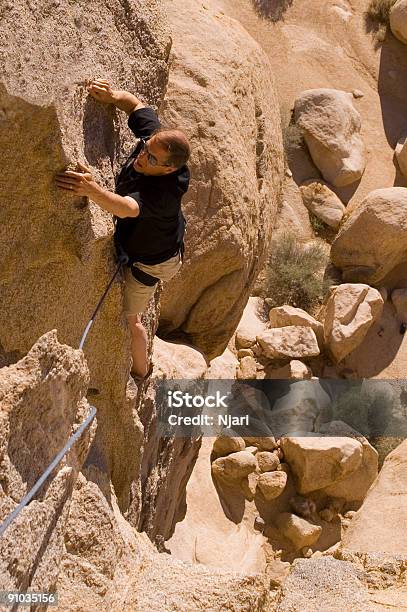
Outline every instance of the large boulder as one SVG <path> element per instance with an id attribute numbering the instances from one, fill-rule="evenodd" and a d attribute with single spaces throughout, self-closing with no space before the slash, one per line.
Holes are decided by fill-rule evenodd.
<path id="1" fill-rule="evenodd" d="M 362 501 L 365 497 L 368 491 L 378 474 L 378 453 L 375 448 L 369 444 L 368 440 L 345 423 L 340 421 L 332 421 L 332 422 L 322 425 L 319 430 L 321 434 L 332 436 L 346 436 L 358 441 L 362 446 L 362 457 L 361 462 L 358 468 L 350 474 L 346 475 L 331 485 L 324 487 L 324 492 L 329 496 L 343 499 L 350 502 L 355 501 Z"/>
<path id="2" fill-rule="evenodd" d="M 407 45 L 407 0 L 397 0 L 392 7 L 390 11 L 390 27 L 393 34 L 398 40 Z"/>
<path id="3" fill-rule="evenodd" d="M 262 50 L 239 23 L 223 14 L 210 0 L 203 10 L 200 0 L 173 0 L 170 4 L 169 21 L 173 36 L 172 67 L 163 110 L 166 122 L 184 127 L 191 139 L 193 150 L 191 164 L 192 178 L 191 187 L 184 200 L 184 210 L 188 221 L 185 264 L 179 275 L 167 284 L 162 301 L 161 322 L 163 330 L 180 330 L 190 337 L 192 343 L 202 349 L 210 359 L 222 353 L 238 324 L 257 276 L 265 261 L 276 214 L 283 171 L 283 153 L 278 102 L 269 62 Z"/>
<path id="4" fill-rule="evenodd" d="M 289 305 L 285 305 L 273 308 L 269 312 L 270 327 L 275 328 L 293 325 L 310 327 L 312 328 L 316 336 L 321 349 L 323 345 L 324 337 L 323 325 L 301 308 L 297 308 Z"/>
<path id="5" fill-rule="evenodd" d="M 354 106 L 352 94 L 333 89 L 311 89 L 303 92 L 295 103 L 295 120 L 301 129 L 313 160 L 327 182 L 335 186 L 340 187 L 351 184 L 360 179 L 366 166 L 365 147 L 360 134 L 361 126 L 361 118 Z"/>
<path id="6" fill-rule="evenodd" d="M 386 457 L 382 468 L 376 480 L 369 491 L 363 505 L 352 520 L 342 540 L 341 548 L 360 553 L 388 554 L 403 558 L 407 558 L 407 506 L 406 502 L 407 478 L 407 440 L 405 440 Z"/>
<path id="7" fill-rule="evenodd" d="M 343 271 L 343 280 L 353 282 L 363 282 L 374 285 L 381 283 L 396 266 L 407 263 L 407 189 L 402 187 L 393 187 L 372 191 L 357 208 L 353 210 L 339 232 L 332 245 L 331 252 L 331 259 L 334 265 Z"/>
<path id="8" fill-rule="evenodd" d="M 326 224 L 334 229 L 338 228 L 345 212 L 345 207 L 337 195 L 331 190 L 327 184 L 320 180 L 312 179 L 302 184 L 300 189 L 303 201 L 308 210 Z"/>
<path id="9" fill-rule="evenodd" d="M 326 303 L 324 317 L 324 325 L 325 343 L 336 361 L 340 361 L 360 345 L 372 325 L 381 315 L 384 303 L 379 291 L 363 284 L 344 283 L 333 289 Z"/>
<path id="10" fill-rule="evenodd" d="M 0 366 L 8 365 L 23 357 L 44 332 L 56 328 L 61 342 L 77 347 L 90 317 L 117 265 L 112 239 L 114 228 L 112 216 L 81 196 L 74 197 L 56 188 L 53 183 L 56 173 L 79 160 L 87 164 L 101 185 L 114 189 L 114 176 L 136 142 L 126 124 L 127 116 L 110 105 L 101 105 L 87 94 L 85 80 L 96 76 L 108 78 L 113 85 L 132 91 L 147 103 L 157 107 L 165 91 L 168 73 L 169 34 L 157 3 L 127 3 L 89 0 L 85 10 L 82 4 L 64 0 L 49 4 L 17 0 L 0 8 L 0 105 L 1 109 L 0 146 L 5 153 L 0 188 L 0 239 L 1 257 Z M 130 497 L 138 491 L 142 435 L 134 385 L 129 383 L 130 353 L 128 330 L 122 311 L 122 282 L 115 282 L 94 323 L 84 347 L 90 374 L 90 390 L 98 407 L 98 429 L 94 444 L 94 457 L 103 457 L 104 467 L 111 477 L 122 511 L 127 510 Z M 151 338 L 156 319 L 156 303 L 152 299 L 144 320 Z"/>
<path id="11" fill-rule="evenodd" d="M 327 487 L 353 473 L 359 468 L 362 461 L 363 451 L 362 445 L 358 440 L 346 437 L 335 437 L 328 434 L 316 434 L 308 435 L 304 432 L 295 437 L 286 437 L 281 439 L 281 447 L 284 453 L 285 462 L 288 463 L 297 481 L 297 489 L 300 494 L 306 494 Z"/>
<path id="12" fill-rule="evenodd" d="M 317 356 L 320 352 L 316 336 L 312 328 L 297 325 L 268 329 L 257 337 L 257 341 L 263 354 L 270 359 L 304 359 Z"/>

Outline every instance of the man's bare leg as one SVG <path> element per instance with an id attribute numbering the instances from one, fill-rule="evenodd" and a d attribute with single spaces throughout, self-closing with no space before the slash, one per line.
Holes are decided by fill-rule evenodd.
<path id="1" fill-rule="evenodd" d="M 127 318 L 131 333 L 131 350 L 133 362 L 132 369 L 132 374 L 141 377 L 146 376 L 148 369 L 148 361 L 147 348 L 148 342 L 147 333 L 141 321 L 141 314 L 137 314 L 135 315 L 127 315 Z"/>

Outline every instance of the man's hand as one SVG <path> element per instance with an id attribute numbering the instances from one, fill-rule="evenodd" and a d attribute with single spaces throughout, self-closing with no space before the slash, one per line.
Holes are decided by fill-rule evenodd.
<path id="1" fill-rule="evenodd" d="M 101 191 L 101 189 L 97 183 L 92 178 L 91 170 L 80 162 L 77 163 L 76 171 L 71 171 L 69 170 L 58 174 L 56 178 L 56 183 L 59 188 L 69 191 L 76 196 L 86 196 L 91 198 Z"/>
<path id="2" fill-rule="evenodd" d="M 100 102 L 105 103 L 115 103 L 115 96 L 116 92 L 111 87 L 107 80 L 103 79 L 97 79 L 89 82 L 87 89 L 90 95 Z"/>
<path id="3" fill-rule="evenodd" d="M 87 88 L 90 95 L 100 102 L 114 104 L 119 109 L 130 115 L 135 110 L 145 107 L 145 104 L 134 95 L 129 92 L 122 90 L 114 90 L 110 85 L 108 81 L 104 79 L 97 79 L 89 82 Z"/>

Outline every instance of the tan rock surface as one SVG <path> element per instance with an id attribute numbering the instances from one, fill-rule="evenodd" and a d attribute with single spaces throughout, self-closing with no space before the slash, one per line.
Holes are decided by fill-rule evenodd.
<path id="1" fill-rule="evenodd" d="M 361 344 L 371 326 L 380 318 L 383 308 L 383 300 L 379 291 L 364 284 L 358 284 L 344 283 L 333 289 L 327 300 L 324 315 L 324 331 L 326 345 L 336 361 L 339 362 Z"/>
<path id="2" fill-rule="evenodd" d="M 180 274 L 168 284 L 162 303 L 162 324 L 167 329 L 179 329 L 188 334 L 193 344 L 199 346 L 211 358 L 222 353 L 238 323 L 257 275 L 265 259 L 277 208 L 279 192 L 283 174 L 283 156 L 279 112 L 270 66 L 263 52 L 238 22 L 225 15 L 213 1 L 207 2 L 204 9 L 199 0 L 169 0 L 166 4 L 173 37 L 172 71 L 163 110 L 166 121 L 183 125 L 192 141 L 193 151 L 191 166 L 192 182 L 184 206 L 188 222 L 185 265 Z M 245 177 L 243 181 L 236 181 L 237 176 Z"/>
<path id="3" fill-rule="evenodd" d="M 245 450 L 245 444 L 244 439 L 237 435 L 226 435 L 216 438 L 216 439 L 213 445 L 213 452 L 218 456 L 224 456 L 228 454 L 237 452 Z"/>
<path id="4" fill-rule="evenodd" d="M 332 436 L 339 436 L 337 435 L 352 437 L 362 445 L 362 457 L 361 462 L 358 468 L 350 474 L 338 480 L 333 484 L 324 488 L 324 492 L 334 498 L 340 498 L 346 501 L 363 501 L 368 491 L 378 474 L 378 452 L 368 441 L 368 440 L 343 422 L 338 421 L 334 421 L 320 426 L 320 433 Z"/>
<path id="5" fill-rule="evenodd" d="M 215 477 L 227 481 L 240 480 L 256 470 L 257 466 L 256 458 L 255 458 L 252 453 L 245 451 L 234 452 L 225 457 L 221 457 L 212 462 L 212 472 Z"/>
<path id="6" fill-rule="evenodd" d="M 316 337 L 314 331 L 309 327 L 294 325 L 296 326 L 287 326 L 268 330 L 257 336 L 257 341 L 261 348 L 264 355 L 270 359 L 279 359 L 283 358 L 290 359 L 300 359 L 313 357 L 319 355 L 319 349 Z"/>
<path id="7" fill-rule="evenodd" d="M 353 518 L 342 540 L 341 548 L 358 553 L 372 553 L 392 555 L 406 559 L 407 555 L 407 507 L 405 500 L 407 473 L 407 441 L 404 441 L 386 457 L 384 464 L 376 480 L 372 486 L 362 506 Z"/>
<path id="8" fill-rule="evenodd" d="M 297 480 L 296 487 L 300 494 L 306 494 L 312 491 L 322 489 L 340 480 L 356 471 L 361 466 L 363 450 L 360 442 L 352 438 L 328 436 L 314 434 L 310 436 L 287 437 L 281 439 L 281 447 L 284 453 L 284 459 L 289 465 Z"/>
<path id="9" fill-rule="evenodd" d="M 404 270 L 407 263 L 406 255 L 407 239 L 407 189 L 403 187 L 393 187 L 373 191 L 365 199 L 349 216 L 332 244 L 331 255 L 332 263 L 343 271 L 343 281 L 364 282 L 372 285 L 385 284 L 386 277 L 393 273 L 391 286 L 395 286 L 396 282 L 404 278 Z"/>
<path id="10" fill-rule="evenodd" d="M 276 518 L 276 524 L 281 533 L 291 541 L 298 550 L 304 547 L 312 546 L 318 539 L 322 531 L 321 527 L 313 524 L 306 520 L 291 513 L 281 513 Z"/>
<path id="11" fill-rule="evenodd" d="M 405 132 L 400 138 L 396 146 L 395 154 L 399 168 L 403 175 L 407 178 L 407 148 L 406 143 L 407 135 Z"/>
<path id="12" fill-rule="evenodd" d="M 326 224 L 334 229 L 338 228 L 345 212 L 345 207 L 335 193 L 331 190 L 327 184 L 322 181 L 311 179 L 301 185 L 300 190 L 305 206 L 317 217 Z"/>
<path id="13" fill-rule="evenodd" d="M 324 610 L 324 612 L 338 612 L 345 610 L 354 610 L 360 612 L 368 612 L 383 608 L 375 607 L 369 596 L 368 587 L 364 582 L 358 569 L 349 562 L 341 561 L 328 556 L 316 559 L 296 559 L 291 568 L 290 574 L 284 584 L 279 598 L 278 607 L 279 612 L 290 612 L 296 610 L 300 610 L 304 612 L 313 612 L 317 610 Z"/>
<path id="14" fill-rule="evenodd" d="M 392 7 L 390 11 L 390 27 L 392 32 L 397 39 L 403 43 L 407 45 L 407 4 L 406 0 L 397 0 Z"/>
<path id="15" fill-rule="evenodd" d="M 259 476 L 258 480 L 257 487 L 261 492 L 266 500 L 269 501 L 274 499 L 280 496 L 283 492 L 286 486 L 287 482 L 287 474 L 283 471 L 275 471 L 273 472 L 265 472 Z"/>
<path id="16" fill-rule="evenodd" d="M 226 348 L 224 352 L 219 356 L 210 361 L 210 365 L 205 375 L 205 378 L 210 379 L 234 379 L 236 376 L 236 371 L 239 364 L 239 361 L 229 348 Z"/>
<path id="17" fill-rule="evenodd" d="M 206 375 L 207 369 L 207 364 L 205 359 L 201 352 L 189 346 L 179 343 L 172 343 L 164 341 L 156 336 L 153 342 L 153 363 L 154 365 L 153 376 L 158 378 L 181 379 L 201 379 Z"/>
<path id="18" fill-rule="evenodd" d="M 366 164 L 365 147 L 360 134 L 361 128 L 361 118 L 359 112 L 354 108 L 352 94 L 335 89 L 322 88 L 304 91 L 295 102 L 295 121 L 302 131 L 313 161 L 325 179 L 334 186 L 341 187 L 351 184 L 362 177 Z"/>
<path id="19" fill-rule="evenodd" d="M 259 311 L 261 307 L 261 302 L 260 298 L 254 297 L 250 297 L 245 308 L 236 330 L 235 339 L 236 347 L 241 348 L 248 348 L 255 344 L 257 335 L 266 329 L 266 322 L 261 319 L 259 315 Z"/>
<path id="20" fill-rule="evenodd" d="M 396 309 L 397 315 L 400 320 L 406 324 L 407 324 L 407 288 L 402 289 L 397 289 L 392 292 L 391 296 L 391 300 L 394 305 Z"/>
<path id="21" fill-rule="evenodd" d="M 133 91 L 150 104 L 158 105 L 166 87 L 169 37 L 158 5 L 145 2 L 126 8 L 119 2 L 89 0 L 84 11 L 81 5 L 61 0 L 54 6 L 17 0 L 2 7 L 0 42 L 0 105 L 3 110 L 0 140 L 2 150 L 6 151 L 1 188 L 0 229 L 2 293 L 0 365 L 12 364 L 27 353 L 44 331 L 57 328 L 59 341 L 77 347 L 87 323 L 116 266 L 112 240 L 113 228 L 112 216 L 82 197 L 73 197 L 56 189 L 52 182 L 56 173 L 79 160 L 87 163 L 102 186 L 113 189 L 114 175 L 134 145 L 134 137 L 126 125 L 126 115 L 99 104 L 88 96 L 84 85 L 87 78 L 104 77 L 116 85 Z M 141 442 L 142 434 L 136 408 L 136 396 L 127 384 L 130 366 L 128 332 L 122 314 L 122 286 L 115 282 L 84 346 L 91 378 L 90 385 L 99 413 L 97 435 L 94 442 L 95 455 L 102 456 L 113 482 L 122 511 L 127 509 L 131 486 L 139 479 L 139 452 L 129 457 L 128 450 Z M 150 336 L 156 323 L 153 300 L 144 319 Z M 28 172 L 14 174 L 21 168 L 30 168 Z"/>
<path id="22" fill-rule="evenodd" d="M 266 451 L 261 451 L 256 453 L 256 457 L 259 468 L 261 472 L 266 472 L 276 470 L 280 462 L 277 454 L 272 452 Z"/>
<path id="23" fill-rule="evenodd" d="M 310 368 L 305 364 L 300 361 L 296 360 L 291 360 L 289 364 L 286 365 L 279 368 L 267 368 L 265 371 L 265 379 L 276 379 L 283 380 L 281 379 L 301 380 L 312 379 L 312 372 Z"/>
<path id="24" fill-rule="evenodd" d="M 90 377 L 82 352 L 60 344 L 54 330 L 41 337 L 28 354 L 19 363 L 0 369 L 0 480 L 2 485 L 0 499 L 1 523 L 29 491 L 80 424 L 84 421 L 89 412 L 89 406 L 83 398 Z M 92 426 L 84 435 L 68 456 L 61 462 L 36 499 L 29 503 L 0 538 L 0 581 L 3 589 L 19 590 L 22 581 L 34 590 L 52 591 L 58 576 L 58 570 L 64 551 L 64 537 L 71 493 L 80 468 L 87 454 L 96 427 Z M 44 538 L 48 545 L 43 547 Z"/>
<path id="25" fill-rule="evenodd" d="M 236 376 L 238 380 L 239 379 L 256 379 L 257 371 L 257 363 L 254 357 L 248 356 L 244 356 L 240 361 Z"/>
<path id="26" fill-rule="evenodd" d="M 269 312 L 270 327 L 282 327 L 292 325 L 296 325 L 310 327 L 315 332 L 320 348 L 322 348 L 324 339 L 323 325 L 317 320 L 302 309 L 287 305 L 283 305 L 283 306 L 272 308 Z"/>

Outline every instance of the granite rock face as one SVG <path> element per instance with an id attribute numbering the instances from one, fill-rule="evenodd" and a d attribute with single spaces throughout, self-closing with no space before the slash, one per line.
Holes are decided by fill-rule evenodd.
<path id="1" fill-rule="evenodd" d="M 106 77 L 116 86 L 133 91 L 150 104 L 157 105 L 164 93 L 168 71 L 167 60 L 170 42 L 158 2 L 134 2 L 106 1 L 41 3 L 35 0 L 29 3 L 18 0 L 3 6 L 0 45 L 0 102 L 2 110 L 0 141 L 3 152 L 0 218 L 2 305 L 0 313 L 0 366 L 13 363 L 23 356 L 44 332 L 56 328 L 59 340 L 74 347 L 78 345 L 86 325 L 116 265 L 112 240 L 113 224 L 111 215 L 81 197 L 74 198 L 54 186 L 55 174 L 80 160 L 89 166 L 101 185 L 113 189 L 114 175 L 135 143 L 133 135 L 127 127 L 125 113 L 101 105 L 86 94 L 85 79 Z M 121 283 L 115 282 L 84 346 L 91 378 L 89 383 L 98 412 L 98 429 L 91 455 L 103 462 L 112 479 L 121 510 L 128 509 L 131 487 L 138 478 L 137 455 L 129 457 L 128 448 L 141 444 L 142 432 L 137 413 L 135 388 L 127 385 L 130 363 L 128 335 L 122 312 Z M 156 310 L 153 300 L 145 319 L 151 336 L 156 322 Z"/>
<path id="2" fill-rule="evenodd" d="M 179 330 L 189 335 L 191 343 L 202 349 L 210 359 L 222 353 L 238 324 L 252 287 L 266 257 L 276 213 L 283 173 L 283 156 L 280 121 L 274 83 L 268 60 L 258 45 L 238 23 L 219 10 L 214 2 L 207 2 L 204 7 L 198 0 L 168 0 L 169 20 L 174 39 L 170 79 L 163 110 L 166 122 L 183 127 L 191 138 L 193 149 L 191 168 L 192 174 L 191 188 L 184 198 L 184 208 L 188 221 L 186 245 L 186 262 L 180 274 L 169 283 L 163 294 L 161 323 L 163 330 Z"/>

